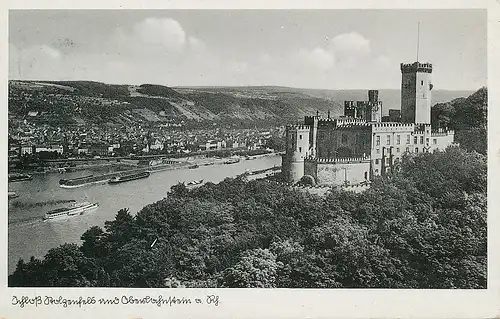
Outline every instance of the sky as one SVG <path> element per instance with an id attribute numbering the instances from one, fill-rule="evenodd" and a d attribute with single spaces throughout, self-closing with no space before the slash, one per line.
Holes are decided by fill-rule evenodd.
<path id="1" fill-rule="evenodd" d="M 432 81 L 436 89 L 475 90 L 486 85 L 487 68 L 486 11 L 482 10 L 11 10 L 9 14 L 9 79 L 40 80 L 89 80 L 115 84 L 160 84 L 170 86 L 230 86 L 269 85 L 329 89 L 398 89 L 401 81 L 400 63 L 411 63 L 417 60 L 417 38 L 419 38 L 419 61 L 433 63 Z"/>

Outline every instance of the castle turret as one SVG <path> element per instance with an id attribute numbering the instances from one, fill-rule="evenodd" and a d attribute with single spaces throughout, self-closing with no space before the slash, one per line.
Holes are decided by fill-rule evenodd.
<path id="1" fill-rule="evenodd" d="M 348 117 L 357 118 L 357 110 L 354 101 L 344 101 L 344 116 Z"/>
<path id="2" fill-rule="evenodd" d="M 310 154 L 310 132 L 311 130 L 309 125 L 292 125 L 286 127 L 286 154 L 283 155 L 283 172 L 286 179 L 290 182 L 296 182 L 300 180 L 304 174 L 304 159 L 313 154 Z"/>
<path id="3" fill-rule="evenodd" d="M 412 64 L 403 64 L 402 62 L 400 66 L 402 75 L 401 94 L 401 118 L 402 122 L 420 124 L 431 124 L 431 94 L 432 86 L 431 82 L 432 64 L 426 63 L 415 62 Z"/>

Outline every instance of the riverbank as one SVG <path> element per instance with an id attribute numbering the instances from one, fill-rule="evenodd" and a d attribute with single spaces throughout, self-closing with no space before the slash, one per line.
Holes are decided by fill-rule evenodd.
<path id="1" fill-rule="evenodd" d="M 60 186 L 64 188 L 73 188 L 96 184 L 107 183 L 111 178 L 118 177 L 125 175 L 147 172 L 153 173 L 165 171 L 189 168 L 192 169 L 198 169 L 199 167 L 215 165 L 230 165 L 235 164 L 243 160 L 255 160 L 261 158 L 278 156 L 274 153 L 256 155 L 259 157 L 249 158 L 232 157 L 230 158 L 213 158 L 195 157 L 191 158 L 189 157 L 182 160 L 176 159 L 165 159 L 169 164 L 160 164 L 149 166 L 136 166 L 132 169 L 120 170 L 116 170 L 116 172 L 90 177 L 76 181 L 72 181 L 66 184 Z M 113 163 L 108 164 L 113 166 Z"/>

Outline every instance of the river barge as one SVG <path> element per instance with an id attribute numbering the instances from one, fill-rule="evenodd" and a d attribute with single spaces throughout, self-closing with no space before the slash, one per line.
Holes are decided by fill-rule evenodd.
<path id="1" fill-rule="evenodd" d="M 59 181 L 59 183 L 60 187 L 65 188 L 75 188 L 87 185 L 99 183 L 106 182 L 116 174 L 106 174 L 104 175 L 97 175 L 99 176 L 90 175 L 72 179 L 63 179 Z"/>
<path id="2" fill-rule="evenodd" d="M 115 177 L 111 178 L 108 182 L 110 184 L 116 184 L 120 183 L 134 180 L 139 179 L 146 178 L 150 176 L 150 172 L 146 171 L 144 172 L 142 172 L 125 175 Z"/>

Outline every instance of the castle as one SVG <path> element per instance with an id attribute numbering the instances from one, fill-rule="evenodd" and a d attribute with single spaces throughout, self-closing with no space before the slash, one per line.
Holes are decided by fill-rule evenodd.
<path id="1" fill-rule="evenodd" d="M 319 116 L 306 116 L 303 124 L 288 125 L 286 129 L 286 152 L 282 158 L 282 170 L 284 178 L 289 182 L 295 183 L 306 175 L 312 176 L 318 184 L 336 185 L 359 184 L 368 182 L 372 177 L 392 172 L 397 166 L 403 154 L 408 153 L 431 152 L 444 149 L 454 143 L 454 131 L 445 129 L 431 130 L 431 93 L 433 86 L 431 82 L 432 64 L 416 62 L 411 64 L 401 64 L 402 81 L 401 86 L 401 111 L 390 110 L 389 122 L 382 121 L 382 103 L 378 98 L 378 90 L 368 90 L 368 101 L 344 101 L 344 116 L 332 119 L 329 112 L 326 118 Z"/>

